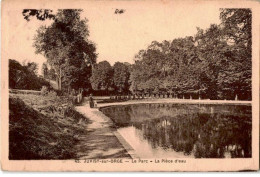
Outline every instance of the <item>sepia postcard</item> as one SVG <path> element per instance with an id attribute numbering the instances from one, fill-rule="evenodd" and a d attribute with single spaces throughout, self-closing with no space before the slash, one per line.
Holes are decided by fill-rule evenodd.
<path id="1" fill-rule="evenodd" d="M 1 169 L 7 171 L 116 171 L 120 172 L 139 171 L 145 172 L 164 171 L 172 172 L 181 171 L 259 171 L 259 88 L 260 2 L 251 0 L 217 1 L 195 0 L 103 0 L 3 0 L 1 17 Z"/>

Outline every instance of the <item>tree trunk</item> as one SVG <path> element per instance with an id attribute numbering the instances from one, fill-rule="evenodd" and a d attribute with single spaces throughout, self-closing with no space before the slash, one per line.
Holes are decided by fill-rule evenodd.
<path id="1" fill-rule="evenodd" d="M 61 86 L 61 67 L 59 70 L 59 82 L 58 85 L 59 83 L 58 88 L 60 91 L 62 87 L 61 88 L 62 84 Z"/>

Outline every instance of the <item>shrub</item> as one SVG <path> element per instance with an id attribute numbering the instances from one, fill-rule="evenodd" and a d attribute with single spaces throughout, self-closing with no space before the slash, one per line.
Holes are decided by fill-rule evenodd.
<path id="1" fill-rule="evenodd" d="M 48 96 L 52 97 L 56 97 L 57 95 L 56 91 L 52 90 L 51 89 L 48 93 Z"/>
<path id="2" fill-rule="evenodd" d="M 49 82 L 48 82 L 44 79 L 39 77 L 32 71 L 28 70 L 28 68 L 24 66 L 23 66 L 18 62 L 15 60 L 9 59 L 9 88 L 12 89 L 32 90 L 41 90 L 42 86 L 46 86 L 49 87 Z"/>
<path id="3" fill-rule="evenodd" d="M 46 86 L 43 86 L 41 90 L 41 95 L 46 96 L 48 94 L 48 90 Z"/>

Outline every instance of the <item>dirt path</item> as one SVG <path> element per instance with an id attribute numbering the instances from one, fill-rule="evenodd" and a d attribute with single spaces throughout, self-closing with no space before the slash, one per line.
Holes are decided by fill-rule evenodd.
<path id="1" fill-rule="evenodd" d="M 78 106 L 77 105 L 76 110 L 87 117 L 91 122 L 87 127 L 88 133 L 80 138 L 80 142 L 77 146 L 78 158 L 81 159 L 96 159 L 117 158 L 130 158 L 130 156 L 118 140 L 114 133 L 116 131 L 113 127 L 113 122 L 105 116 L 97 109 L 91 109 L 88 104 L 84 104 L 83 106 Z"/>

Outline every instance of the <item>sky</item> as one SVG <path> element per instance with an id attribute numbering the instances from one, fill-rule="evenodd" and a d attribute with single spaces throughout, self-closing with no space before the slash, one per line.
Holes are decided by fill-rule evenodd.
<path id="1" fill-rule="evenodd" d="M 90 34 L 89 39 L 93 41 L 96 45 L 98 56 L 97 61 L 99 62 L 105 60 L 109 61 L 112 66 L 116 61 L 133 63 L 135 54 L 137 54 L 139 50 L 144 49 L 155 40 L 160 42 L 164 40 L 172 40 L 176 38 L 188 36 L 193 36 L 197 31 L 196 26 L 204 29 L 208 28 L 210 24 L 219 23 L 219 8 L 213 5 L 197 4 L 186 6 L 182 3 L 151 3 L 148 1 L 144 4 L 128 1 L 130 2 L 108 2 L 101 3 L 89 2 L 85 7 L 81 7 L 83 11 L 80 17 L 89 19 L 88 23 Z M 51 21 L 40 21 L 33 17 L 29 22 L 23 19 L 22 11 L 15 10 L 15 17 L 9 23 L 9 27 L 12 32 L 8 38 L 8 55 L 10 59 L 14 59 L 20 62 L 24 60 L 36 62 L 39 64 L 39 69 L 46 59 L 41 55 L 36 55 L 34 47 L 32 46 L 34 37 L 38 28 L 42 25 L 47 25 L 51 24 Z M 115 9 L 125 9 L 124 13 L 119 15 L 114 13 Z"/>

